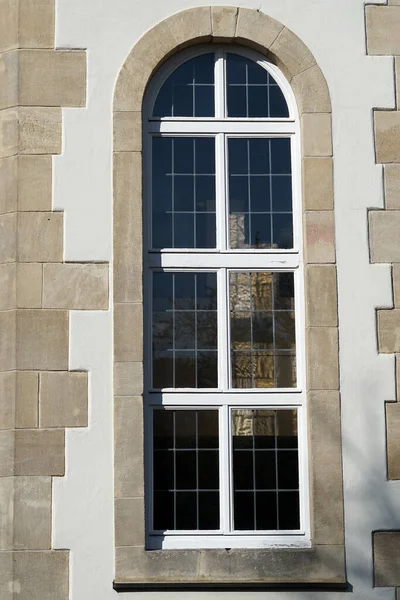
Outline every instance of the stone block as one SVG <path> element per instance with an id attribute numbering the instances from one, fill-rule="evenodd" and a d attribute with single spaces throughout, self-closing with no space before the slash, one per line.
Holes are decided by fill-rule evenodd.
<path id="1" fill-rule="evenodd" d="M 380 353 L 400 353 L 400 309 L 394 309 L 392 310 L 377 310 L 377 317 L 378 339 L 378 347 Z"/>
<path id="2" fill-rule="evenodd" d="M 10 157 L 18 153 L 19 143 L 18 109 L 14 108 L 0 110 L 0 158 Z"/>
<path id="3" fill-rule="evenodd" d="M 15 262 L 16 258 L 17 238 L 17 217 L 16 213 L 8 213 L 0 216 L 0 263 L 6 263 Z"/>
<path id="4" fill-rule="evenodd" d="M 16 375 L 16 387 L 15 410 L 15 428 L 34 428 L 38 426 L 39 382 L 39 376 L 37 372 L 31 371 L 18 371 Z"/>
<path id="5" fill-rule="evenodd" d="M 33 476 L 63 476 L 65 473 L 64 456 L 65 448 L 65 437 L 63 429 L 17 429 L 15 432 L 15 475 L 20 476 L 26 475 Z"/>
<path id="6" fill-rule="evenodd" d="M 311 480 L 312 514 L 313 531 L 312 537 L 315 544 L 344 544 L 344 538 L 342 473 L 341 446 L 340 403 L 339 393 L 334 391 L 315 391 L 308 394 L 309 408 L 309 420 Z"/>
<path id="7" fill-rule="evenodd" d="M 337 298 L 336 267 L 333 265 L 307 265 L 305 271 L 305 280 L 306 314 L 307 326 L 337 327 Z"/>
<path id="8" fill-rule="evenodd" d="M 18 51 L 13 51 L 1 54 L 0 55 L 0 109 L 4 109 L 6 108 L 18 106 L 18 73 L 19 65 L 18 67 L 19 60 Z"/>
<path id="9" fill-rule="evenodd" d="M 0 430 L 0 454 L 1 458 L 0 465 L 0 478 L 13 476 L 14 472 L 14 463 L 15 441 L 15 432 L 12 430 Z"/>
<path id="10" fill-rule="evenodd" d="M 9 157 L 0 159 L 0 215 L 10 213 L 16 212 L 17 208 L 18 184 L 17 186 L 18 170 L 18 165 L 17 156 L 11 156 Z"/>
<path id="11" fill-rule="evenodd" d="M 239 8 L 230 6 L 222 7 L 224 6 L 212 6 L 211 9 L 212 33 L 213 37 L 213 41 L 224 40 L 232 40 L 235 36 L 238 13 Z"/>
<path id="12" fill-rule="evenodd" d="M 0 371 L 5 371 L 14 370 L 16 367 L 16 310 L 10 310 L 8 311 L 0 311 Z"/>
<path id="13" fill-rule="evenodd" d="M 396 398 L 397 402 L 400 402 L 400 354 L 397 354 L 396 357 L 395 363 L 396 383 Z"/>
<path id="14" fill-rule="evenodd" d="M 303 156 L 326 157 L 332 156 L 332 142 L 331 115 L 328 113 L 308 113 L 302 115 L 301 120 Z"/>
<path id="15" fill-rule="evenodd" d="M 134 362 L 143 360 L 143 308 L 142 304 L 125 303 L 127 304 L 114 304 L 114 358 L 116 362 Z"/>
<path id="16" fill-rule="evenodd" d="M 184 44 L 193 40 L 199 41 L 204 41 L 211 40 L 212 33 L 211 22 L 211 9 L 209 6 L 192 8 L 179 12 L 167 18 L 165 22 L 175 39 L 178 45 Z"/>
<path id="17" fill-rule="evenodd" d="M 35 155 L 50 154 L 60 154 L 62 149 L 62 115 L 61 108 L 51 107 L 20 107 L 18 110 L 19 128 L 19 152 L 22 154 L 31 154 Z"/>
<path id="18" fill-rule="evenodd" d="M 383 111 L 375 110 L 374 115 L 375 141 L 376 159 L 377 163 L 400 163 L 400 111 Z"/>
<path id="19" fill-rule="evenodd" d="M 242 39 L 248 43 L 248 39 L 257 48 L 269 49 L 284 27 L 282 24 L 258 10 L 243 8 L 239 8 L 236 32 L 236 37 L 239 42 Z"/>
<path id="20" fill-rule="evenodd" d="M 400 108 L 400 88 L 399 90 L 400 82 L 400 57 L 394 57 L 395 67 L 395 83 L 396 103 L 396 107 L 398 111 Z M 400 2 L 399 5 L 400 7 Z"/>
<path id="21" fill-rule="evenodd" d="M 141 153 L 114 153 L 114 298 L 114 302 L 140 302 L 142 298 L 142 210 Z"/>
<path id="22" fill-rule="evenodd" d="M 43 307 L 46 308 L 78 310 L 108 310 L 108 282 L 109 278 L 108 269 L 108 264 L 81 264 L 65 263 L 59 264 L 45 264 L 43 267 Z"/>
<path id="23" fill-rule="evenodd" d="M 113 129 L 114 152 L 125 152 L 130 151 L 140 152 L 142 148 L 142 114 L 139 110 L 134 112 L 128 111 L 126 112 L 114 112 Z"/>
<path id="24" fill-rule="evenodd" d="M 115 546 L 144 546 L 144 533 L 145 529 L 144 514 L 144 498 L 115 498 Z"/>
<path id="25" fill-rule="evenodd" d="M 143 497 L 144 493 L 144 458 L 143 435 L 143 402 L 141 397 L 116 397 L 114 403 L 114 421 L 115 459 L 114 470 L 115 498 L 139 497 Z"/>
<path id="26" fill-rule="evenodd" d="M 5 371 L 0 373 L 0 430 L 13 429 L 15 425 L 15 407 L 16 385 L 16 371 Z"/>
<path id="27" fill-rule="evenodd" d="M 61 262 L 63 259 L 63 213 L 59 212 L 23 212 L 18 215 L 18 257 L 20 262 Z"/>
<path id="28" fill-rule="evenodd" d="M 400 531 L 379 531 L 373 533 L 374 578 L 374 583 L 375 587 L 391 587 L 400 586 L 400 571 L 399 567 L 400 545 Z"/>
<path id="29" fill-rule="evenodd" d="M 8 551 L 0 552 L 0 597 L 4 600 L 13 600 L 14 596 L 13 591 L 13 553 Z M 0 5 L 1 8 L 1 2 Z"/>
<path id="30" fill-rule="evenodd" d="M 14 482 L 14 548 L 17 550 L 29 550 L 50 549 L 51 545 L 51 514 L 52 492 L 52 483 L 50 477 L 30 477 L 15 477 Z"/>
<path id="31" fill-rule="evenodd" d="M 69 552 L 64 550 L 55 550 L 53 551 L 19 551 L 14 554 L 14 576 L 15 582 L 18 582 L 18 600 L 68 600 L 69 596 Z"/>
<path id="32" fill-rule="evenodd" d="M 331 110 L 331 105 L 329 91 L 324 77 L 318 65 L 312 67 L 295 76 L 291 81 L 291 85 L 295 94 L 300 115 L 307 113 L 329 113 Z"/>
<path id="33" fill-rule="evenodd" d="M 25 370 L 68 370 L 69 332 L 69 316 L 67 311 L 47 310 L 18 310 L 17 325 L 17 355 L 18 369 Z"/>
<path id="34" fill-rule="evenodd" d="M 388 479 L 393 480 L 400 480 L 400 405 L 399 401 L 394 403 L 386 403 L 386 421 L 387 443 L 387 459 Z"/>
<path id="35" fill-rule="evenodd" d="M 335 263 L 335 230 L 334 215 L 333 211 L 306 211 L 304 214 L 304 229 L 305 237 L 304 241 L 305 249 L 305 258 L 307 263 Z"/>
<path id="36" fill-rule="evenodd" d="M 1 477 L 0 480 L 0 551 L 13 550 L 14 536 L 13 528 L 14 524 L 14 477 Z"/>
<path id="37" fill-rule="evenodd" d="M 333 210 L 334 202 L 333 173 L 333 162 L 331 157 L 308 157 L 303 160 L 303 198 L 305 210 Z"/>
<path id="38" fill-rule="evenodd" d="M 307 364 L 307 382 L 309 390 L 339 390 L 338 350 L 338 331 L 336 327 L 309 327 L 306 332 Z"/>
<path id="39" fill-rule="evenodd" d="M 299 37 L 290 30 L 284 27 L 269 49 L 276 59 L 278 65 L 290 80 L 300 73 L 309 69 L 315 65 L 315 59 L 305 44 L 301 41 Z"/>
<path id="40" fill-rule="evenodd" d="M 143 394 L 143 365 L 142 360 L 138 362 L 118 362 L 114 364 L 114 393 L 118 396 L 131 396 Z"/>
<path id="41" fill-rule="evenodd" d="M 16 269 L 17 274 L 16 281 L 16 300 L 18 308 L 40 308 L 42 305 L 42 294 L 43 276 L 42 278 L 43 266 L 41 263 L 18 263 Z"/>
<path id="42" fill-rule="evenodd" d="M 57 427 L 86 427 L 88 423 L 88 374 L 85 372 L 44 372 L 40 374 L 40 402 L 39 406 L 40 418 L 40 427 L 48 428 Z"/>
<path id="43" fill-rule="evenodd" d="M 396 308 L 400 308 L 400 263 L 394 263 L 392 269 L 392 275 L 393 293 L 394 307 Z"/>
<path id="44" fill-rule="evenodd" d="M 382 263 L 400 262 L 400 211 L 385 211 L 371 210 L 369 213 L 369 227 L 370 251 L 371 261 L 375 263 L 377 262 Z"/>
<path id="45" fill-rule="evenodd" d="M 20 155 L 18 158 L 18 211 L 51 211 L 52 205 L 52 160 L 51 156 L 43 155 Z"/>
<path id="46" fill-rule="evenodd" d="M 384 165 L 384 179 L 385 201 L 385 210 L 400 210 L 400 164 L 393 163 Z"/>
<path id="47" fill-rule="evenodd" d="M 392 6 L 365 6 L 366 20 L 367 48 L 368 55 L 400 55 L 400 37 L 398 34 L 400 27 L 400 7 Z"/>
<path id="48" fill-rule="evenodd" d="M 81 50 L 20 50 L 19 55 L 19 105 L 24 106 L 44 106 L 83 107 L 86 103 L 86 52 Z"/>
<path id="49" fill-rule="evenodd" d="M 16 263 L 6 263 L 4 264 L 0 264 L 0 311 L 5 310 L 10 310 L 16 307 Z"/>
<path id="50" fill-rule="evenodd" d="M 6 51 L 14 49 L 18 47 L 19 11 L 19 3 L 15 0 L 0 0 L 0 13 L 2 17 L 0 21 L 0 51 Z"/>
<path id="51" fill-rule="evenodd" d="M 55 23 L 55 5 L 54 0 L 36 0 L 33 3 L 32 0 L 19 0 L 19 44 L 21 48 L 54 48 Z"/>

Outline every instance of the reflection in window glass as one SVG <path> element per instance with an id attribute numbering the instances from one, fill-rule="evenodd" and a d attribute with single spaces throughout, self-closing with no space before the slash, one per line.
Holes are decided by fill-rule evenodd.
<path id="1" fill-rule="evenodd" d="M 152 145 L 152 248 L 216 248 L 215 192 L 215 138 L 169 137 L 153 137 Z"/>
<path id="2" fill-rule="evenodd" d="M 299 507 L 299 483 L 297 437 L 297 410 L 235 409 L 232 413 L 233 489 L 234 507 L 234 530 L 295 530 L 300 528 Z"/>
<path id="3" fill-rule="evenodd" d="M 256 272 L 240 272 L 232 271 L 229 277 L 231 358 L 232 388 L 287 388 L 296 387 L 295 344 L 294 282 L 292 273 Z"/>
<path id="4" fill-rule="evenodd" d="M 153 277 L 153 388 L 214 388 L 218 387 L 217 366 L 217 281 L 215 273 L 188 273 L 154 272 Z"/>
<path id="5" fill-rule="evenodd" d="M 280 88 L 271 75 L 262 67 L 253 61 L 236 54 L 227 53 L 227 99 L 228 117 L 263 118 L 287 118 L 289 114 L 287 104 Z"/>
<path id="6" fill-rule="evenodd" d="M 228 144 L 229 218 L 229 229 L 230 247 L 237 249 L 256 248 L 254 249 L 293 248 L 292 192 L 290 138 L 229 138 Z"/>
<path id="7" fill-rule="evenodd" d="M 153 448 L 154 530 L 214 530 L 219 528 L 219 453 L 218 410 L 173 410 L 155 409 L 153 413 Z"/>
<path id="8" fill-rule="evenodd" d="M 158 117 L 210 117 L 214 116 L 214 53 L 200 55 L 185 62 L 170 75 L 163 85 L 157 97 L 154 107 L 153 116 Z"/>

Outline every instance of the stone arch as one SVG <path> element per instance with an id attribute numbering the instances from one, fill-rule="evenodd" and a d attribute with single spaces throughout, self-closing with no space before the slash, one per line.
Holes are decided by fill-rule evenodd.
<path id="1" fill-rule="evenodd" d="M 259 11 L 245 8 L 212 6 L 188 9 L 169 17 L 149 30 L 134 46 L 121 69 L 116 85 L 114 101 L 114 381 L 115 411 L 115 497 L 116 589 L 161 583 L 194 585 L 201 581 L 206 584 L 229 582 L 238 586 L 249 581 L 262 585 L 269 583 L 331 583 L 340 585 L 345 583 L 338 348 L 337 290 L 333 201 L 333 174 L 330 97 L 325 79 L 314 57 L 302 41 L 284 25 Z M 301 118 L 304 244 L 305 268 L 307 393 L 309 424 L 310 486 L 312 521 L 312 548 L 301 549 L 234 550 L 229 553 L 220 550 L 156 551 L 146 552 L 144 544 L 143 424 L 142 395 L 143 391 L 142 262 L 142 103 L 148 82 L 160 65 L 174 53 L 185 47 L 205 42 L 236 43 L 256 49 L 280 68 L 292 86 Z"/>

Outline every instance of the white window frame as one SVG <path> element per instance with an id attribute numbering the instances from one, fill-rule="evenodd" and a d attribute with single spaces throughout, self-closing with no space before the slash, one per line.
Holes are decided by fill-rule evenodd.
<path id="1" fill-rule="evenodd" d="M 212 44 L 193 48 L 180 52 L 161 67 L 151 81 L 145 96 L 143 118 L 144 205 L 144 331 L 145 365 L 150 366 L 145 371 L 145 477 L 146 491 L 146 548 L 151 549 L 250 548 L 311 547 L 310 531 L 305 356 L 304 266 L 303 261 L 301 191 L 301 157 L 299 117 L 294 96 L 289 84 L 280 71 L 261 55 L 249 49 Z M 149 530 L 152 514 L 152 409 L 160 406 L 182 410 L 187 409 L 215 408 L 220 412 L 220 501 L 221 531 L 173 531 L 160 535 Z M 230 409 L 239 408 L 296 409 L 298 418 L 300 508 L 300 530 L 272 532 L 230 532 L 230 520 L 233 513 L 231 486 Z M 151 321 L 152 307 L 151 279 L 153 270 L 182 271 L 217 271 L 218 307 L 218 355 L 219 387 L 215 389 L 152 389 Z M 285 389 L 230 389 L 229 384 L 229 358 L 230 354 L 229 333 L 228 278 L 230 271 L 287 271 L 294 272 L 297 387 Z M 228 248 L 227 235 L 227 177 L 225 139 L 242 136 L 251 137 L 291 137 L 294 249 L 266 249 L 234 250 Z M 151 174 L 152 170 L 151 139 L 153 135 L 215 137 L 216 169 L 216 205 L 217 249 L 171 249 L 152 250 L 151 245 Z M 289 108 L 289 118 L 225 118 L 226 104 L 224 86 L 225 52 L 239 54 L 257 63 L 268 71 L 280 86 Z M 152 118 L 154 102 L 164 82 L 178 66 L 191 58 L 210 52 L 216 53 L 215 76 L 215 118 L 184 117 Z"/>

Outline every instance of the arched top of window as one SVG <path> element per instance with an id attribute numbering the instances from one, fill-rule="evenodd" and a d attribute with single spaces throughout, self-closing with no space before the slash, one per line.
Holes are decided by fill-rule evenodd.
<path id="1" fill-rule="evenodd" d="M 210 52 L 210 46 L 191 50 L 171 59 L 160 72 L 160 76 L 153 85 L 150 116 L 154 118 L 245 118 L 268 119 L 285 119 L 291 117 L 288 99 L 288 85 L 277 68 L 257 53 L 243 49 L 217 47 Z"/>

